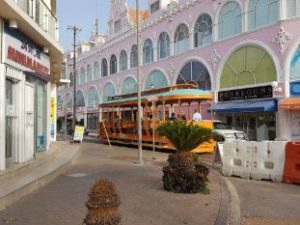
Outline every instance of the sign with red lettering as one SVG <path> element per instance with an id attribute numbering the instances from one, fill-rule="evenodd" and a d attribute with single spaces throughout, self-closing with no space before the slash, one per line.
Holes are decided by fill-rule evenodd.
<path id="1" fill-rule="evenodd" d="M 4 51 L 3 62 L 10 65 L 22 70 L 32 71 L 44 74 L 49 76 L 50 70 L 50 61 L 49 56 L 43 53 L 37 45 L 36 45 L 23 34 L 17 30 L 10 29 L 7 25 L 5 25 L 4 34 Z"/>

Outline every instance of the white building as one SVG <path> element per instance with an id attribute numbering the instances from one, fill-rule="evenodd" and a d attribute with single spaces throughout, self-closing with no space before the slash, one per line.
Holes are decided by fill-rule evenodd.
<path id="1" fill-rule="evenodd" d="M 0 170 L 4 170 L 14 163 L 22 163 L 32 159 L 37 152 L 48 150 L 51 141 L 55 141 L 56 137 L 56 84 L 60 78 L 61 63 L 63 56 L 63 50 L 58 41 L 58 35 L 56 13 L 56 0 L 1 0 L 0 3 L 0 71 L 0 140 Z"/>

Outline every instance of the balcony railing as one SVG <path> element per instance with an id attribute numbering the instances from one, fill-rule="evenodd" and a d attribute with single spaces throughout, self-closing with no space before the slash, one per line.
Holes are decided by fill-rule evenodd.
<path id="1" fill-rule="evenodd" d="M 57 23 L 57 19 L 50 9 L 49 6 L 47 6 L 43 0 L 15 0 L 15 1 L 25 13 L 27 13 L 39 26 L 53 38 L 57 41 L 59 41 L 58 38 Z"/>

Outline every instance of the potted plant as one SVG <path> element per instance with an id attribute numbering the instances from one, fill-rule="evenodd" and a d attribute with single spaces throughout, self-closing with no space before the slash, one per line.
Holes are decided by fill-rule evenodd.
<path id="1" fill-rule="evenodd" d="M 183 121 L 173 121 L 163 124 L 158 129 L 158 134 L 164 136 L 170 140 L 174 146 L 176 150 L 175 154 L 169 155 L 167 166 L 163 167 L 163 181 L 164 189 L 168 191 L 184 193 L 196 193 L 201 192 L 208 193 L 209 191 L 207 187 L 209 169 L 199 161 L 198 156 L 190 151 L 202 143 L 211 139 L 211 129 L 205 128 L 191 124 L 188 124 Z"/>
<path id="2" fill-rule="evenodd" d="M 89 194 L 89 199 L 85 204 L 88 209 L 88 213 L 84 219 L 83 222 L 84 225 L 116 225 L 120 223 L 121 217 L 118 212 L 118 208 L 121 202 L 119 197 L 117 194 L 113 183 L 107 180 L 98 180 L 93 186 Z"/>

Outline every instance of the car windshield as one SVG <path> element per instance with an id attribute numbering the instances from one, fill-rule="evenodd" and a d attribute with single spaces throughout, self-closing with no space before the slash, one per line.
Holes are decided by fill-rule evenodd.
<path id="1" fill-rule="evenodd" d="M 231 129 L 231 126 L 228 125 L 222 122 L 215 122 L 213 123 L 214 129 Z"/>

